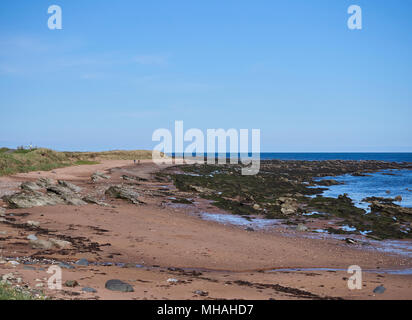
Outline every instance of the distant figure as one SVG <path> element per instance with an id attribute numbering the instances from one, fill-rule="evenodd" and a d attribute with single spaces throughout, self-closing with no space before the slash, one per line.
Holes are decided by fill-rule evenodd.
<path id="1" fill-rule="evenodd" d="M 133 160 L 135 165 L 136 165 L 136 160 Z"/>
<path id="2" fill-rule="evenodd" d="M 138 164 L 140 164 L 140 160 L 138 160 Z"/>

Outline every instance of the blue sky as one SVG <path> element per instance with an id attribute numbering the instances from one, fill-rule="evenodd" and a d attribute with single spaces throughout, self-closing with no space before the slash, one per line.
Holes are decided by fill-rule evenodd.
<path id="1" fill-rule="evenodd" d="M 29 144 L 65 150 L 152 149 L 157 142 L 150 141 L 153 131 L 158 128 L 174 128 L 174 120 L 183 120 L 185 128 L 261 129 L 261 151 L 293 152 L 374 151 L 412 151 L 412 2 L 404 0 L 333 0 L 249 1 L 215 0 L 208 1 L 164 0 L 160 1 L 22 0 L 2 0 L 0 7 L 0 146 L 14 147 Z M 363 30 L 347 29 L 347 9 L 352 3 L 361 6 L 363 15 Z M 47 8 L 53 4 L 61 5 L 63 13 L 63 30 L 49 30 Z"/>

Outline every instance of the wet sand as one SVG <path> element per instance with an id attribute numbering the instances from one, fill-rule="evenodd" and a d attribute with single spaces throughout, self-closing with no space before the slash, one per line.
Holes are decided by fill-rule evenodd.
<path id="1" fill-rule="evenodd" d="M 38 283 L 43 283 L 46 294 L 54 298 L 73 299 L 322 299 L 334 298 L 353 299 L 412 299 L 412 275 L 398 275 L 363 271 L 363 288 L 359 290 L 349 290 L 347 285 L 350 275 L 345 270 L 352 265 L 358 265 L 365 270 L 403 269 L 412 267 L 412 261 L 410 257 L 369 250 L 347 244 L 339 239 L 313 239 L 279 228 L 266 229 L 250 232 L 241 227 L 203 220 L 200 216 L 201 212 L 225 213 L 194 194 L 179 192 L 172 185 L 156 181 L 151 174 L 160 168 L 149 161 L 143 161 L 137 166 L 128 161 L 103 161 L 100 165 L 80 166 L 57 169 L 49 172 L 33 172 L 0 178 L 0 195 L 16 191 L 20 182 L 33 181 L 41 177 L 66 180 L 83 188 L 85 193 L 102 194 L 109 185 L 127 183 L 120 177 L 125 174 L 147 179 L 136 184 L 144 204 L 134 205 L 123 200 L 106 198 L 107 207 L 91 204 L 80 206 L 61 205 L 23 209 L 6 209 L 7 217 L 15 220 L 0 224 L 0 231 L 5 231 L 5 235 L 0 235 L 1 255 L 15 261 L 24 257 L 29 261 L 38 259 L 39 263 L 13 266 L 9 263 L 0 264 L 1 275 L 12 272 L 33 288 Z M 48 266 L 43 259 L 72 263 L 82 258 L 97 265 L 77 266 L 73 269 L 63 269 L 63 281 L 76 280 L 80 285 L 73 288 L 64 287 L 61 291 L 47 289 L 46 280 L 50 275 L 46 273 Z M 40 239 L 59 236 L 63 236 L 76 245 L 64 250 L 47 250 L 33 249 L 26 237 L 37 232 L 21 227 L 28 220 L 38 221 L 44 231 L 36 234 Z M 105 282 L 111 279 L 120 279 L 132 285 L 135 292 L 126 293 L 116 292 L 105 289 Z M 103 171 L 112 177 L 108 180 L 92 183 L 89 176 L 96 171 Z M 282 271 L 268 272 L 273 269 L 289 269 L 294 268 L 330 268 L 343 270 Z M 176 196 L 194 199 L 194 205 L 173 204 L 171 199 Z M 372 289 L 383 284 L 387 290 L 382 294 L 374 294 Z M 97 293 L 87 293 L 80 291 L 84 286 L 96 289 Z M 104 266 L 109 263 L 118 265 Z M 126 269 L 122 264 L 129 264 Z M 177 282 L 168 281 L 175 278 Z"/>

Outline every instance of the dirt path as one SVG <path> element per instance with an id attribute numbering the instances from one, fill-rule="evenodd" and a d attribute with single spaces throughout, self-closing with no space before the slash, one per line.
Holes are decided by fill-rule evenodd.
<path id="1" fill-rule="evenodd" d="M 2 248 L 2 256 L 14 261 L 26 257 L 34 265 L 2 263 L 0 269 L 2 274 L 12 272 L 25 283 L 36 289 L 36 283 L 44 284 L 37 287 L 56 298 L 141 299 L 243 298 L 248 299 L 291 299 L 352 298 L 412 298 L 412 276 L 371 273 L 363 273 L 363 290 L 349 290 L 347 284 L 348 273 L 344 271 L 320 271 L 262 272 L 269 269 L 326 267 L 346 270 L 351 265 L 358 265 L 365 269 L 398 269 L 412 266 L 412 259 L 354 248 L 339 240 L 306 239 L 299 235 L 285 237 L 280 230 L 249 232 L 240 228 L 203 220 L 198 216 L 202 211 L 221 212 L 208 202 L 193 195 L 179 192 L 172 186 L 156 180 L 151 173 L 160 169 L 149 161 L 143 161 L 138 165 L 133 165 L 131 161 L 105 161 L 97 165 L 62 168 L 49 172 L 35 172 L 0 178 L 0 190 L 3 194 L 14 192 L 22 181 L 35 180 L 41 177 L 66 180 L 82 187 L 84 193 L 102 194 L 109 185 L 131 183 L 138 191 L 144 204 L 136 205 L 123 200 L 107 198 L 103 199 L 109 206 L 90 204 L 82 206 L 59 205 L 24 209 L 7 209 L 6 214 L 7 221 L 0 223 L 0 244 Z M 77 280 L 79 286 L 58 291 L 47 290 L 45 281 L 49 276 L 46 271 L 49 259 L 71 263 L 84 258 L 94 265 L 63 269 L 63 280 Z M 34 234 L 40 239 L 59 238 L 72 242 L 73 246 L 63 249 L 42 250 L 32 248 L 27 239 L 28 234 Z M 108 279 L 120 279 L 129 283 L 135 288 L 133 293 L 119 293 L 103 288 Z M 110 179 L 92 183 L 89 176 L 98 170 L 110 175 Z M 177 196 L 194 198 L 194 205 L 174 204 L 172 198 Z M 371 291 L 382 283 L 387 289 L 384 294 L 377 296 Z M 40 229 L 28 228 L 25 224 L 29 219 L 40 222 Z M 139 181 L 130 182 L 122 179 L 122 175 L 139 177 Z M 84 287 L 96 288 L 97 293 L 86 293 L 80 290 Z"/>

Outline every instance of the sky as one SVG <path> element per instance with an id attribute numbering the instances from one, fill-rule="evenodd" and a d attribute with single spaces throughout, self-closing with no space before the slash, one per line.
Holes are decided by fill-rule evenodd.
<path id="1" fill-rule="evenodd" d="M 152 149 L 158 142 L 152 142 L 152 133 L 159 128 L 174 129 L 175 120 L 184 120 L 184 129 L 261 129 L 261 150 L 267 152 L 412 152 L 412 0 L 293 0 L 289 1 L 261 0 L 211 0 L 207 1 L 183 0 L 132 0 L 106 1 L 79 0 L 61 1 L 1 0 L 0 8 L 0 146 L 13 147 L 30 144 L 61 150 L 93 151 L 119 149 Z M 348 7 L 354 3 L 362 8 L 362 30 L 350 30 L 347 25 Z M 62 8 L 62 30 L 48 29 L 48 6 L 56 4 Z"/>

